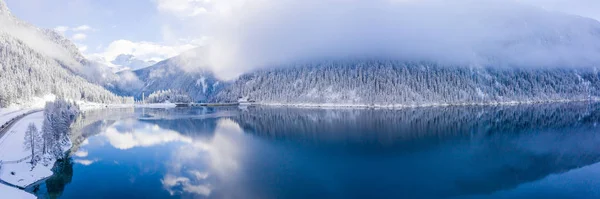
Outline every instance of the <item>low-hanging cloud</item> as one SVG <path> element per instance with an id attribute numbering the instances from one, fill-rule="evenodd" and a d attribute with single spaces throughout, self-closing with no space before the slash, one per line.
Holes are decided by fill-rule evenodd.
<path id="1" fill-rule="evenodd" d="M 445 64 L 475 66 L 563 67 L 591 67 L 600 63 L 600 22 L 590 19 L 546 10 L 511 0 L 459 0 L 453 1 L 431 0 L 283 0 L 223 0 L 210 5 L 210 11 L 202 17 L 202 23 L 208 27 L 205 33 L 211 36 L 206 60 L 219 77 L 229 79 L 251 70 L 298 61 L 306 61 L 322 59 L 377 58 L 413 61 L 430 61 Z"/>
<path id="2" fill-rule="evenodd" d="M 15 38 L 37 52 L 61 62 L 66 65 L 68 65 L 72 70 L 81 71 L 82 67 L 81 63 L 74 59 L 71 53 L 65 48 L 49 38 L 49 36 L 45 35 L 42 30 L 34 27 L 27 23 L 20 21 L 13 17 L 7 10 L 0 13 L 0 34 L 6 34 L 12 38 Z M 0 11 L 2 10 L 2 4 L 0 4 Z"/>

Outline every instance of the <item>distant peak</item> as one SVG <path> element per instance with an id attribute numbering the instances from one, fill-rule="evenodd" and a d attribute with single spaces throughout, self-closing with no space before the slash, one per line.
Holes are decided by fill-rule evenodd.
<path id="1" fill-rule="evenodd" d="M 10 14 L 10 10 L 9 10 L 7 5 L 6 4 L 4 0 L 0 0 L 0 15 L 6 15 Z"/>
<path id="2" fill-rule="evenodd" d="M 116 60 L 131 59 L 135 57 L 134 56 L 130 54 L 122 54 L 118 55 L 115 59 Z"/>

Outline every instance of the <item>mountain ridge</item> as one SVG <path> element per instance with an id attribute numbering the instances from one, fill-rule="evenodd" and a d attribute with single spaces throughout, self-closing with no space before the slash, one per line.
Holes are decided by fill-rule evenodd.
<path id="1" fill-rule="evenodd" d="M 85 73 L 90 71 L 83 67 L 87 60 L 83 56 L 71 42 L 52 30 L 38 28 L 13 16 L 3 0 L 0 0 L 0 23 L 3 27 L 0 31 L 0 83 L 0 108 L 17 103 L 25 103 L 36 97 L 42 97 L 49 94 L 70 99 L 104 103 L 121 103 L 132 102 L 131 98 L 119 97 L 100 86 L 92 83 L 86 78 Z"/>
<path id="2" fill-rule="evenodd" d="M 177 90 L 186 93 L 196 102 L 206 102 L 209 98 L 217 93 L 227 85 L 227 82 L 219 80 L 215 77 L 214 73 L 204 67 L 203 53 L 205 49 L 197 48 L 185 52 L 178 56 L 161 61 L 151 66 L 136 70 L 119 72 L 118 75 L 123 77 L 126 76 L 139 80 L 138 85 L 133 89 L 127 88 L 129 85 L 121 86 L 115 86 L 112 90 L 116 93 L 133 96 L 137 99 L 142 99 L 142 94 L 146 97 L 155 92 L 169 90 Z"/>

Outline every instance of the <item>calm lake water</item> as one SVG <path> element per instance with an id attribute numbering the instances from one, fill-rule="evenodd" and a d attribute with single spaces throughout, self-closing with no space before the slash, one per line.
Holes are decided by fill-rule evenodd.
<path id="1" fill-rule="evenodd" d="M 147 109 L 124 109 L 87 112 L 73 127 L 74 146 L 69 159 L 56 165 L 55 175 L 41 184 L 29 189 L 42 198 L 246 198 L 254 199 L 289 198 L 567 198 L 600 198 L 600 117 L 600 104 L 575 103 L 569 104 L 525 105 L 520 106 L 419 108 L 397 110 L 375 109 L 323 109 L 258 107 Z"/>

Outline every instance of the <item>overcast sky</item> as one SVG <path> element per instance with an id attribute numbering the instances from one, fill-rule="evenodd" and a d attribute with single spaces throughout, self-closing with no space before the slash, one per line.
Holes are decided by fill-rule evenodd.
<path id="1" fill-rule="evenodd" d="M 41 27 L 54 29 L 61 32 L 74 41 L 87 56 L 100 56 L 110 60 L 119 54 L 133 54 L 143 59 L 151 59 L 158 60 L 170 57 L 197 46 L 203 45 L 211 33 L 205 29 L 211 22 L 211 15 L 227 16 L 233 6 L 245 6 L 245 2 L 253 0 L 52 0 L 5 0 L 13 13 L 18 17 Z M 597 20 L 600 19 L 600 1 L 596 0 L 513 0 L 550 10 L 568 13 L 593 18 Z M 418 0 L 388 0 L 392 1 L 420 1 Z M 260 2 L 268 2 L 268 0 L 254 0 Z M 344 0 L 333 0 L 344 4 Z M 350 3 L 360 2 L 355 0 L 349 0 Z M 251 6 L 243 9 L 256 9 Z M 328 10 L 319 10 L 326 13 Z"/>

